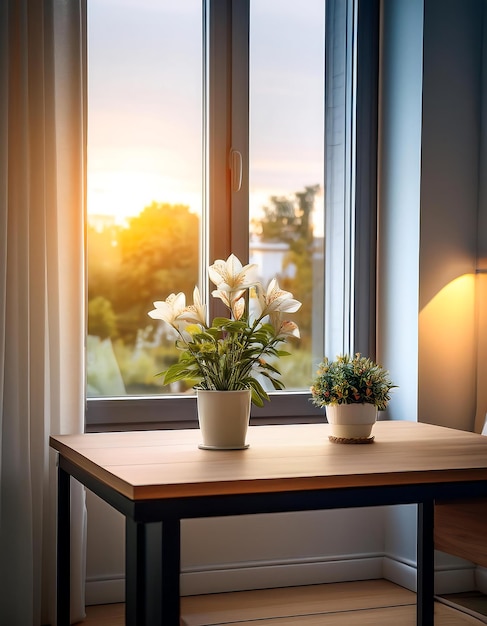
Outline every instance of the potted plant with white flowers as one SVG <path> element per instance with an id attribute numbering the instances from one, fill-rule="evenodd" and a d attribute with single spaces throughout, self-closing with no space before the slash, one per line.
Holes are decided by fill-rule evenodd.
<path id="1" fill-rule="evenodd" d="M 371 434 L 379 410 L 385 410 L 391 398 L 390 391 L 396 386 L 390 378 L 389 371 L 369 358 L 357 353 L 352 357 L 348 355 L 340 355 L 332 362 L 326 356 L 319 366 L 311 388 L 311 400 L 317 406 L 326 408 L 327 419 L 331 426 L 330 441 L 344 443 L 367 443 L 373 441 Z"/>
<path id="2" fill-rule="evenodd" d="M 290 354 L 279 347 L 290 338 L 299 337 L 299 329 L 294 322 L 283 318 L 283 314 L 295 312 L 302 306 L 290 293 L 281 289 L 276 279 L 272 279 L 266 288 L 258 281 L 257 264 L 243 265 L 233 253 L 227 260 L 217 260 L 209 268 L 209 277 L 216 287 L 211 295 L 221 300 L 229 311 L 229 317 L 216 317 L 208 324 L 206 305 L 202 302 L 198 286 L 193 290 L 193 304 L 187 305 L 184 293 L 172 294 L 163 301 L 154 302 L 155 309 L 149 312 L 149 316 L 169 324 L 177 333 L 176 347 L 181 351 L 178 362 L 159 374 L 167 384 L 182 380 L 190 381 L 197 393 L 198 416 L 203 439 L 202 448 L 215 449 L 240 449 L 248 446 L 245 441 L 249 420 L 251 402 L 260 407 L 270 398 L 263 385 L 265 379 L 277 390 L 284 388 L 275 359 Z"/>

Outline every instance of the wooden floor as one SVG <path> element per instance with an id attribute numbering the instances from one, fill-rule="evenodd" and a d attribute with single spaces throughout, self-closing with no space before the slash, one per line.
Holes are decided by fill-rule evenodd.
<path id="1" fill-rule="evenodd" d="M 183 626 L 211 626 L 233 624 L 240 626 L 393 626 L 414 626 L 416 622 L 416 594 L 385 580 L 375 580 L 288 588 L 261 590 L 186 597 L 182 598 Z M 82 626 L 124 626 L 124 604 L 87 607 L 87 617 Z M 465 626 L 485 623 L 465 613 L 440 603 L 435 603 L 435 626 Z"/>

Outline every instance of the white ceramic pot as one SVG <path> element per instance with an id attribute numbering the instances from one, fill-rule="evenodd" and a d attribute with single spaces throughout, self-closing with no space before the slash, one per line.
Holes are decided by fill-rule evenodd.
<path id="1" fill-rule="evenodd" d="M 326 405 L 326 412 L 327 419 L 331 427 L 331 436 L 337 439 L 343 439 L 345 443 L 349 440 L 365 440 L 370 439 L 373 426 L 377 419 L 378 410 L 373 404 L 367 403 L 356 403 L 354 404 Z"/>
<path id="2" fill-rule="evenodd" d="M 251 394 L 250 390 L 224 391 L 217 391 L 197 390 L 197 404 L 199 424 L 203 440 L 199 447 L 203 449 L 220 450 L 234 450 L 247 448 L 246 439 L 250 416 L 251 402 Z"/>

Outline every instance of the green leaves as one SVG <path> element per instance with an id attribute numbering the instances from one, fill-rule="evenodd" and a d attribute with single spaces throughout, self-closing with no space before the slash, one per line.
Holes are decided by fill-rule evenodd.
<path id="1" fill-rule="evenodd" d="M 267 379 L 275 390 L 284 389 L 275 360 L 290 353 L 276 348 L 280 341 L 272 326 L 267 324 L 254 328 L 243 320 L 231 320 L 224 318 L 215 318 L 211 327 L 192 334 L 190 339 L 179 339 L 176 346 L 182 351 L 178 363 L 172 365 L 163 373 L 165 385 L 182 380 L 192 380 L 198 388 L 210 390 L 234 390 L 250 388 L 252 392 L 252 402 L 261 407 L 269 397 L 262 384 Z"/>
<path id="2" fill-rule="evenodd" d="M 182 380 L 189 380 L 187 379 L 198 381 L 199 377 L 198 372 L 193 363 L 187 361 L 189 359 L 184 359 L 169 367 L 166 371 L 158 375 L 164 376 L 164 384 L 170 384 Z"/>

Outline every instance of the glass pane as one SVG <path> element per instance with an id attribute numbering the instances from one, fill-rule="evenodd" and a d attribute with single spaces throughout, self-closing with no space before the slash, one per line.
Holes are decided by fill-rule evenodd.
<path id="1" fill-rule="evenodd" d="M 95 0 L 88 3 L 88 287 L 87 392 L 89 396 L 143 395 L 180 390 L 165 389 L 155 374 L 177 359 L 173 340 L 164 325 L 153 325 L 147 314 L 155 300 L 165 299 L 171 292 L 183 291 L 189 299 L 199 276 L 199 228 L 202 199 L 202 0 Z"/>
<path id="2" fill-rule="evenodd" d="M 324 178 L 324 33 L 325 0 L 306 0 L 306 10 L 294 0 L 253 0 L 251 4 L 250 61 L 250 260 L 259 264 L 264 284 L 276 275 L 281 287 L 293 293 L 302 303 L 301 310 L 289 317 L 299 325 L 301 338 L 297 345 L 286 344 L 286 348 L 293 355 L 280 361 L 279 366 L 287 389 L 308 389 L 316 364 L 323 354 L 324 206 L 323 182 Z"/>

